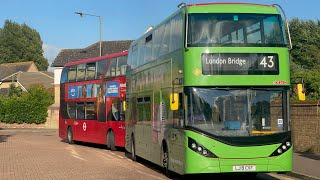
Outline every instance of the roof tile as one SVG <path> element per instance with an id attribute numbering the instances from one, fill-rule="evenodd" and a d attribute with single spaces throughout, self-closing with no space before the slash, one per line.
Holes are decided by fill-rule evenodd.
<path id="1" fill-rule="evenodd" d="M 61 67 L 65 64 L 69 62 L 96 57 L 100 56 L 100 42 L 98 42 L 94 44 L 82 49 L 65 49 L 61 50 L 57 57 L 55 59 L 51 66 L 52 67 Z M 102 41 L 102 55 L 110 54 L 124 51 L 128 49 L 133 40 L 120 40 L 118 41 Z"/>

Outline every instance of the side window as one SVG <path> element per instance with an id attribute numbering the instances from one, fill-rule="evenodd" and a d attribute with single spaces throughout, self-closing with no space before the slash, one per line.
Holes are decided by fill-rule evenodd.
<path id="1" fill-rule="evenodd" d="M 153 60 L 152 57 L 152 47 L 153 43 L 152 38 L 152 34 L 151 34 L 145 38 L 145 55 L 144 62 L 147 63 Z"/>
<path id="2" fill-rule="evenodd" d="M 97 113 L 96 115 L 95 105 L 94 102 L 87 102 L 85 105 L 85 119 L 90 120 L 94 120 L 98 119 L 96 117 Z"/>
<path id="3" fill-rule="evenodd" d="M 96 70 L 96 63 L 94 62 L 92 63 L 87 63 L 86 68 L 86 80 L 93 80 L 95 78 Z"/>
<path id="4" fill-rule="evenodd" d="M 79 82 L 80 81 L 84 81 L 85 79 L 85 73 L 86 65 L 84 64 L 81 64 L 77 65 L 77 81 Z"/>
<path id="5" fill-rule="evenodd" d="M 78 103 L 76 103 L 76 119 L 85 119 L 85 112 L 84 103 L 82 102 Z"/>
<path id="6" fill-rule="evenodd" d="M 150 97 L 144 97 L 144 104 L 145 118 L 144 117 L 145 121 L 151 121 L 151 101 Z"/>
<path id="7" fill-rule="evenodd" d="M 95 79 L 100 79 L 102 78 L 107 67 L 107 62 L 109 61 L 105 60 L 100 60 L 102 61 L 97 61 L 96 66 L 97 73 L 96 74 Z"/>
<path id="8" fill-rule="evenodd" d="M 138 44 L 136 44 L 130 48 L 132 48 L 132 49 L 130 53 L 130 57 L 131 55 L 129 65 L 131 69 L 135 69 L 137 67 L 138 55 Z"/>
<path id="9" fill-rule="evenodd" d="M 165 26 L 165 24 L 162 24 L 159 28 L 155 30 L 153 40 L 154 41 L 153 44 L 153 55 L 156 59 L 160 57 L 161 54 L 160 53 L 162 42 L 163 44 L 162 40 L 164 36 Z"/>
<path id="10" fill-rule="evenodd" d="M 152 55 L 151 59 L 153 60 L 157 59 L 158 51 L 160 46 L 159 43 L 160 43 L 159 40 L 158 33 L 159 35 L 158 30 L 155 30 L 154 32 L 153 30 L 152 37 L 153 35 L 152 40 L 152 48 L 151 52 L 152 50 L 151 57 Z"/>
<path id="11" fill-rule="evenodd" d="M 161 56 L 169 53 L 170 45 L 170 36 L 171 26 L 170 21 L 169 21 L 164 24 L 163 25 L 164 31 L 162 39 L 161 47 L 160 48 L 160 52 L 159 56 Z"/>
<path id="12" fill-rule="evenodd" d="M 144 64 L 145 63 L 144 59 L 145 53 L 145 44 L 143 40 L 141 40 L 138 45 L 138 67 Z"/>
<path id="13" fill-rule="evenodd" d="M 76 103 L 74 102 L 68 102 L 67 107 L 68 119 L 76 119 Z"/>
<path id="14" fill-rule="evenodd" d="M 75 82 L 76 80 L 76 74 L 77 76 L 76 72 L 77 74 L 76 70 L 77 70 L 76 66 L 71 66 L 70 68 L 69 66 L 68 77 L 68 82 Z"/>
<path id="15" fill-rule="evenodd" d="M 120 56 L 122 57 L 118 57 L 117 69 L 116 70 L 117 74 L 115 75 L 120 76 L 124 76 L 126 72 L 127 62 L 127 56 Z"/>
<path id="16" fill-rule="evenodd" d="M 150 97 L 140 97 L 138 98 L 137 99 L 137 117 L 138 121 L 151 121 L 151 101 Z"/>
<path id="17" fill-rule="evenodd" d="M 109 66 L 106 74 L 106 78 L 115 77 L 116 75 L 116 70 L 117 58 L 112 58 L 111 62 Z"/>
<path id="18" fill-rule="evenodd" d="M 143 99 L 144 98 L 140 97 L 138 98 L 137 99 L 137 108 L 136 112 L 137 116 L 137 121 L 143 121 L 144 119 L 144 108 Z"/>
<path id="19" fill-rule="evenodd" d="M 176 50 L 181 48 L 182 46 L 182 16 L 181 14 L 177 14 L 170 22 L 171 26 L 170 37 L 170 52 L 172 52 Z"/>
<path id="20" fill-rule="evenodd" d="M 60 80 L 60 84 L 63 84 L 67 82 L 68 80 L 68 71 L 69 67 L 64 67 L 62 71 Z"/>

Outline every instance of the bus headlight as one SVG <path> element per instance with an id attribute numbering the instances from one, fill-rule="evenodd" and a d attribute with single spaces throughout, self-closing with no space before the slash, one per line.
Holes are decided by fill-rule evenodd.
<path id="1" fill-rule="evenodd" d="M 188 147 L 193 151 L 203 156 L 211 158 L 217 158 L 217 156 L 215 155 L 210 151 L 202 145 L 201 144 L 197 142 L 193 139 L 189 137 L 188 138 Z"/>
<path id="2" fill-rule="evenodd" d="M 286 143 L 287 148 L 288 147 L 292 146 L 291 145 L 291 144 L 288 140 Z"/>
<path id="3" fill-rule="evenodd" d="M 207 156 L 208 155 L 208 151 L 207 150 L 203 150 L 203 155 Z"/>
<path id="4" fill-rule="evenodd" d="M 197 149 L 197 147 L 196 143 L 192 143 L 191 146 L 192 149 Z"/>
<path id="5" fill-rule="evenodd" d="M 291 139 L 289 139 L 287 140 L 280 145 L 270 156 L 277 156 L 284 153 L 291 148 L 292 144 L 291 143 Z"/>

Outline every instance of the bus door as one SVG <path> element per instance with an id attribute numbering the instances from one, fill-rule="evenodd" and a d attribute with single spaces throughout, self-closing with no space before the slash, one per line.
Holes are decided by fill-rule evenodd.
<path id="1" fill-rule="evenodd" d="M 107 100 L 107 120 L 108 128 L 111 128 L 113 132 L 115 145 L 118 146 L 124 146 L 125 141 L 124 136 L 125 138 L 125 114 L 123 105 L 124 97 L 123 99 L 119 98 L 108 97 Z"/>

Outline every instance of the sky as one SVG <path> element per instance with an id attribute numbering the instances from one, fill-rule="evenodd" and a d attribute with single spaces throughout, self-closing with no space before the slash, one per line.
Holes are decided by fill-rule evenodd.
<path id="1" fill-rule="evenodd" d="M 71 0 L 3 0 L 0 4 L 0 28 L 2 28 L 5 20 L 9 20 L 21 24 L 25 23 L 30 27 L 38 31 L 43 42 L 44 55 L 51 63 L 60 51 L 62 49 L 66 49 L 85 48 L 99 41 L 100 33 L 99 17 L 89 16 L 81 17 L 74 12 L 80 12 L 94 15 L 102 17 L 102 41 L 117 40 L 133 40 L 141 36 L 149 26 L 158 24 L 167 17 L 178 10 L 177 5 L 183 2 L 190 4 L 212 2 L 242 2 L 264 4 L 280 4 L 285 11 L 289 20 L 296 17 L 305 20 L 320 20 L 319 6 L 320 8 L 320 0 L 225 0 L 187 0 L 183 1 L 179 0 L 158 0 L 156 1 L 148 0 Z"/>

